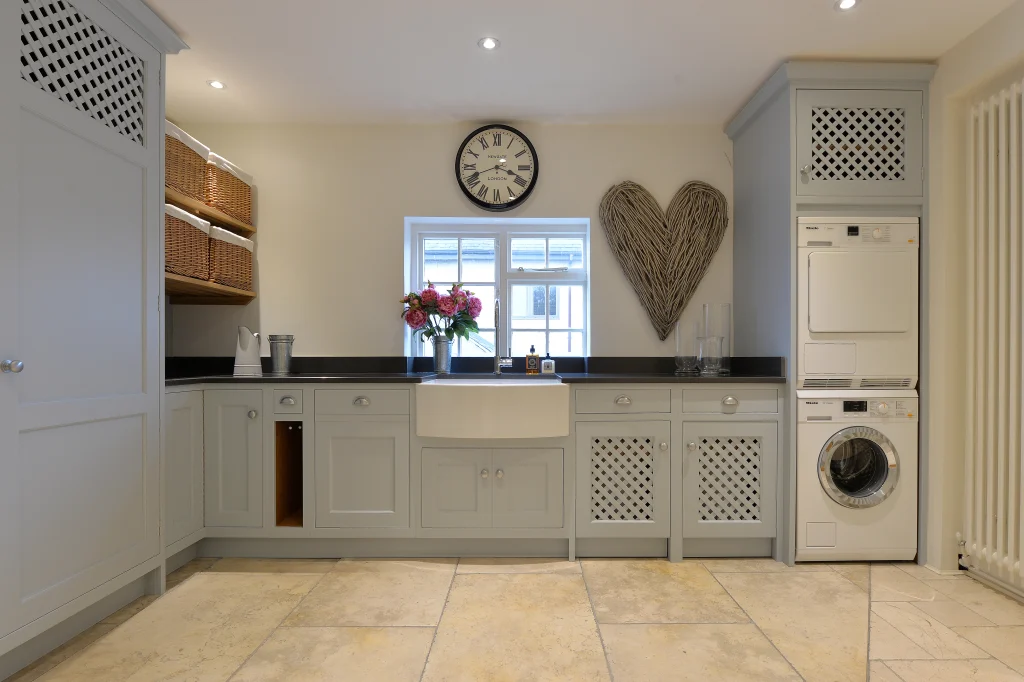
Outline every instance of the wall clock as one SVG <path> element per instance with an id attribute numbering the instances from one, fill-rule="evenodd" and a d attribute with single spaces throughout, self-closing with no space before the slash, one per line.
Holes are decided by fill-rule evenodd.
<path id="1" fill-rule="evenodd" d="M 535 148 L 526 136 L 516 129 L 506 125 L 492 124 L 473 131 L 460 146 L 455 161 L 455 174 L 461 189 L 473 203 L 488 211 L 507 211 L 523 203 L 535 187 L 538 177 L 538 160 Z"/>

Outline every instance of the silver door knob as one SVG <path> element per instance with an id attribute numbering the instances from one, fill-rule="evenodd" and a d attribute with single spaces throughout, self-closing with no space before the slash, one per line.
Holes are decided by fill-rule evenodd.
<path id="1" fill-rule="evenodd" d="M 504 473 L 502 469 L 498 469 L 497 471 L 496 469 L 495 476 L 499 479 L 503 479 L 504 475 Z"/>
<path id="2" fill-rule="evenodd" d="M 619 395 L 615 400 L 615 404 L 625 406 L 631 405 L 632 402 L 630 397 L 626 395 Z"/>
<path id="3" fill-rule="evenodd" d="M 357 406 L 361 406 L 365 407 L 370 405 L 370 401 L 367 397 L 361 396 L 353 400 L 353 404 Z"/>
<path id="4" fill-rule="evenodd" d="M 284 396 L 286 397 L 281 398 L 280 403 L 282 405 L 292 406 L 296 405 L 296 401 L 293 397 L 289 396 Z"/>
<path id="5" fill-rule="evenodd" d="M 256 419 L 259 413 L 255 410 L 250 410 L 248 413 L 248 418 L 251 419 Z"/>
<path id="6" fill-rule="evenodd" d="M 666 451 L 668 449 L 668 445 L 667 442 L 661 442 L 659 447 L 662 451 Z"/>
<path id="7" fill-rule="evenodd" d="M 687 446 L 688 450 L 693 451 L 697 450 L 697 444 L 694 442 L 690 442 Z"/>
<path id="8" fill-rule="evenodd" d="M 24 367 L 24 363 L 21 361 L 3 360 L 0 364 L 0 370 L 4 373 L 19 373 L 23 371 Z"/>
<path id="9" fill-rule="evenodd" d="M 736 397 L 728 395 L 723 398 L 722 403 L 725 406 L 736 406 L 740 403 Z"/>
<path id="10" fill-rule="evenodd" d="M 809 175 L 813 168 L 811 164 L 806 164 L 800 169 L 800 173 L 803 175 Z"/>
<path id="11" fill-rule="evenodd" d="M 483 479 L 487 479 L 489 475 L 489 473 L 488 469 L 483 469 L 481 472 L 481 478 Z"/>

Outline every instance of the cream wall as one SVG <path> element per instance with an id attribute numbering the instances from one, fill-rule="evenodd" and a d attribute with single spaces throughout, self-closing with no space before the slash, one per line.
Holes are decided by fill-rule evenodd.
<path id="1" fill-rule="evenodd" d="M 257 300 L 247 307 L 171 306 L 169 355 L 232 355 L 239 323 L 261 332 L 295 334 L 295 355 L 355 356 L 404 355 L 403 331 L 399 316 L 404 280 L 404 217 L 409 216 L 488 216 L 465 199 L 452 175 L 456 148 L 475 125 L 396 126 L 201 125 L 184 122 L 179 125 L 254 176 L 258 185 Z M 665 208 L 675 191 L 688 180 L 700 179 L 722 190 L 732 205 L 731 143 L 718 126 L 609 126 L 524 124 L 518 127 L 535 143 L 540 161 L 539 185 L 523 207 L 503 215 L 511 217 L 586 217 L 591 219 L 592 318 L 591 355 L 666 356 L 674 352 L 673 340 L 660 342 L 609 249 L 597 216 L 600 198 L 612 184 L 629 178 L 646 186 Z M 698 315 L 701 303 L 732 301 L 732 220 L 724 242 L 684 316 Z"/>
<path id="2" fill-rule="evenodd" d="M 962 530 L 964 514 L 965 391 L 967 254 L 965 235 L 966 206 L 964 162 L 966 151 L 966 109 L 971 94 L 1024 63 L 1024 2 L 1018 2 L 941 57 L 931 91 L 929 234 L 925 235 L 925 318 L 927 383 L 922 385 L 928 400 L 923 430 L 923 484 L 926 490 L 923 551 L 928 565 L 944 570 L 957 569 L 957 533 Z"/>

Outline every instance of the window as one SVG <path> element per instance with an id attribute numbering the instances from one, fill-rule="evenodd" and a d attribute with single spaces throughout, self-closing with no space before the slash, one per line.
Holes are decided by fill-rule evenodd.
<path id="1" fill-rule="evenodd" d="M 542 221 L 533 219 L 477 220 L 410 218 L 406 220 L 407 250 L 407 289 L 420 289 L 432 281 L 438 289 L 449 289 L 454 282 L 462 282 L 482 300 L 484 310 L 478 320 L 480 332 L 453 344 L 453 356 L 494 356 L 496 341 L 504 355 L 524 356 L 533 345 L 539 355 L 568 356 L 585 356 L 588 348 L 589 221 L 584 219 Z M 430 356 L 432 352 L 429 342 L 423 343 L 415 333 L 409 332 L 408 351 L 413 355 Z M 501 339 L 496 339 L 493 312 L 496 297 L 501 303 Z"/>

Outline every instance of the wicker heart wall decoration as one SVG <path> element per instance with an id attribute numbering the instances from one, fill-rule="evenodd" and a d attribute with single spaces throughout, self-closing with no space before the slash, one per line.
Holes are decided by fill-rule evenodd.
<path id="1" fill-rule="evenodd" d="M 600 217 L 607 239 L 623 271 L 639 298 L 661 340 L 667 338 L 703 278 L 723 240 L 728 221 L 728 208 L 725 196 L 711 185 L 697 181 L 687 182 L 673 197 L 666 212 L 662 211 L 654 197 L 640 185 L 627 181 L 611 187 L 600 202 Z"/>

